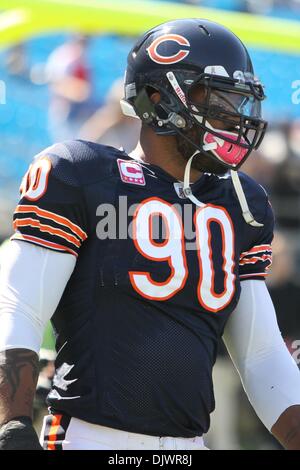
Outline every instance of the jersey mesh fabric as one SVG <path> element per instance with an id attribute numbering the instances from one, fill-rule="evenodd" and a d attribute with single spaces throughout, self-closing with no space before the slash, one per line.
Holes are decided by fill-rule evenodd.
<path id="1" fill-rule="evenodd" d="M 143 204 L 150 198 L 160 198 L 161 204 L 179 204 L 183 210 L 185 203 L 191 207 L 193 219 L 197 209 L 191 202 L 179 197 L 174 187 L 175 179 L 158 167 L 145 164 L 141 165 L 146 185 L 130 184 L 121 180 L 117 160 L 132 161 L 125 153 L 112 148 L 82 141 L 72 141 L 49 148 L 46 152 L 52 163 L 47 192 L 33 205 L 67 219 L 87 234 L 87 238 L 71 249 L 78 255 L 77 263 L 52 320 L 56 334 L 57 357 L 54 384 L 48 398 L 51 409 L 88 422 L 137 433 L 164 436 L 191 437 L 205 433 L 209 426 L 209 416 L 214 407 L 212 369 L 217 353 L 218 344 L 227 320 L 239 301 L 240 281 L 245 276 L 263 279 L 269 259 L 264 257 L 264 253 L 250 251 L 264 249 L 268 258 L 273 229 L 273 215 L 269 208 L 266 193 L 252 180 L 241 173 L 241 179 L 251 212 L 264 227 L 252 227 L 245 223 L 231 180 L 205 174 L 193 185 L 194 194 L 205 204 L 222 209 L 232 230 L 233 282 L 226 287 L 233 290 L 229 301 L 216 311 L 207 309 L 199 300 L 200 259 L 196 249 L 187 250 L 185 242 L 186 280 L 176 294 L 163 301 L 144 296 L 134 288 L 129 272 L 148 273 L 155 282 L 164 282 L 170 275 L 169 261 L 150 259 L 143 255 L 130 237 L 99 238 L 96 231 L 100 218 L 98 209 L 101 204 L 111 204 L 115 209 L 117 226 L 126 209 L 118 206 L 119 196 L 126 197 L 127 205 Z M 216 297 L 222 294 L 225 284 L 222 232 L 219 223 L 212 222 L 210 228 L 212 253 L 211 264 L 216 267 L 214 277 L 204 272 L 205 279 L 213 283 L 210 293 L 215 289 Z M 66 251 L 71 248 L 70 244 L 50 233 L 28 225 L 18 229 L 29 243 L 32 236 L 46 243 L 60 243 Z M 57 225 L 54 220 L 50 225 L 73 234 L 72 229 Z M 24 195 L 19 205 L 26 208 L 31 204 Z M 34 216 L 44 225 L 46 221 L 35 210 Z M 131 214 L 126 221 L 131 224 L 133 219 Z M 24 216 L 17 213 L 16 218 L 21 220 Z"/>

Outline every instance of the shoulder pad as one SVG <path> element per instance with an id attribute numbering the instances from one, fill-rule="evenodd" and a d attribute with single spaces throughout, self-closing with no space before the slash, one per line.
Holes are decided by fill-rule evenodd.
<path id="1" fill-rule="evenodd" d="M 53 176 L 67 184 L 73 186 L 88 185 L 113 175 L 116 167 L 115 163 L 117 159 L 127 157 L 126 153 L 109 146 L 81 140 L 73 140 L 55 144 L 47 148 L 35 157 L 36 159 L 47 156 L 51 161 L 53 169 Z"/>
<path id="2" fill-rule="evenodd" d="M 239 176 L 249 208 L 254 217 L 260 222 L 265 218 L 267 205 L 268 201 L 268 195 L 265 189 L 251 177 L 245 173 L 239 172 Z"/>

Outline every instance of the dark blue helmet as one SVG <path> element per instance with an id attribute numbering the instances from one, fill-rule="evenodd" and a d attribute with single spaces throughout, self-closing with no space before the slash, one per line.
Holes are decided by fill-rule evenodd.
<path id="1" fill-rule="evenodd" d="M 261 103 L 265 96 L 262 84 L 254 75 L 251 59 L 245 46 L 236 35 L 222 25 L 207 20 L 197 19 L 179 19 L 162 24 L 152 29 L 139 38 L 129 54 L 125 80 L 125 97 L 121 103 L 124 114 L 137 116 L 159 135 L 179 135 L 191 142 L 195 149 L 216 159 L 225 166 L 237 170 L 254 149 L 258 148 L 264 136 L 268 124 L 261 118 Z M 197 141 L 191 141 L 188 130 L 196 127 L 199 132 Z M 160 102 L 155 104 L 150 98 L 154 91 L 160 92 Z M 211 125 L 212 120 L 222 124 L 216 128 Z"/>

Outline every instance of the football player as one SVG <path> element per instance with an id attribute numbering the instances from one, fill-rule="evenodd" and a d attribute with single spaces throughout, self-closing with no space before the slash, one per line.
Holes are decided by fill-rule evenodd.
<path id="1" fill-rule="evenodd" d="M 125 83 L 125 96 L 121 104 L 124 113 L 142 119 L 140 140 L 143 156 L 138 160 L 115 148 L 78 140 L 53 145 L 35 158 L 22 182 L 21 198 L 14 215 L 14 228 L 9 257 L 1 271 L 0 316 L 0 391 L 0 449 L 204 449 L 202 434 L 207 432 L 214 407 L 212 369 L 216 359 L 218 341 L 223 337 L 252 405 L 262 421 L 286 449 L 300 449 L 300 374 L 283 341 L 277 325 L 275 312 L 264 281 L 270 265 L 274 218 L 265 190 L 238 169 L 263 139 L 267 125 L 261 116 L 261 103 L 265 97 L 263 86 L 256 77 L 246 48 L 234 34 L 219 24 L 201 19 L 185 19 L 165 23 L 150 30 L 138 40 L 129 54 Z M 31 413 L 37 374 L 38 357 L 44 326 L 51 317 L 56 335 L 56 372 L 48 400 L 50 414 L 45 418 L 40 444 L 32 426 Z"/>

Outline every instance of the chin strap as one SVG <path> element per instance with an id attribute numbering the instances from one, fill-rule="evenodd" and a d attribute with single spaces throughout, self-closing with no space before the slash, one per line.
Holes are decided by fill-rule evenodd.
<path id="1" fill-rule="evenodd" d="M 200 153 L 198 149 L 189 159 L 186 165 L 184 175 L 184 181 L 183 192 L 186 197 L 192 202 L 196 205 L 200 207 L 203 207 L 207 204 L 205 204 L 201 202 L 193 195 L 192 190 L 190 186 L 190 179 L 191 165 L 193 160 L 196 155 Z"/>
<path id="2" fill-rule="evenodd" d="M 257 227 L 262 227 L 263 225 L 255 220 L 250 210 L 240 181 L 239 176 L 237 171 L 231 170 L 230 172 L 234 188 L 241 208 L 243 217 L 246 223 L 252 226 Z M 199 207 L 203 207 L 207 204 L 200 202 L 193 194 L 190 185 L 190 175 L 192 162 L 194 158 L 197 154 L 201 154 L 198 149 L 189 159 L 186 165 L 184 175 L 184 181 L 183 192 L 186 197 L 192 202 Z"/>
<path id="3" fill-rule="evenodd" d="M 263 227 L 264 224 L 262 224 L 256 221 L 255 220 L 252 214 L 249 209 L 247 201 L 241 184 L 237 171 L 231 170 L 230 172 L 234 188 L 240 204 L 242 211 L 242 213 L 243 217 L 247 224 L 248 224 L 255 227 Z"/>

